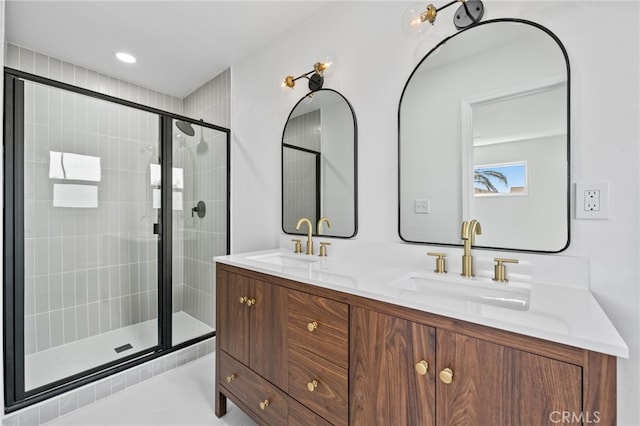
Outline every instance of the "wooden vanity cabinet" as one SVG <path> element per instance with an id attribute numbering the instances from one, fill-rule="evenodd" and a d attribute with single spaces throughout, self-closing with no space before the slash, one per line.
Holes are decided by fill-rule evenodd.
<path id="1" fill-rule="evenodd" d="M 227 332 L 219 334 L 220 348 L 268 380 L 286 391 L 289 373 L 283 367 L 287 362 L 287 307 L 288 298 L 286 289 L 260 280 L 241 275 L 224 272 L 220 280 L 217 295 L 222 303 L 218 304 L 218 328 L 223 327 Z"/>
<path id="2" fill-rule="evenodd" d="M 288 385 L 287 308 L 288 297 L 287 289 L 250 276 L 217 269 L 217 331 L 217 378 L 217 382 L 249 405 L 251 410 L 258 414 L 268 424 L 279 424 L 286 423 L 288 403 L 286 393 Z M 220 393 L 216 402 L 216 412 L 226 412 L 226 402 Z M 246 398 L 256 392 L 256 398 Z M 268 413 L 278 412 L 274 417 Z M 245 368 L 240 373 L 240 366 Z M 226 380 L 233 375 L 233 380 Z M 279 401 L 274 406 L 274 400 Z"/>
<path id="3" fill-rule="evenodd" d="M 226 397 L 230 398 L 260 424 L 275 425 L 510 425 L 589 424 L 615 425 L 616 421 L 616 357 L 374 300 L 266 275 L 218 263 L 217 292 L 216 415 L 226 414 Z M 248 306 L 245 297 L 256 301 Z"/>
<path id="4" fill-rule="evenodd" d="M 230 267 L 217 265 L 217 325 L 216 414 L 220 416 L 226 414 L 226 398 L 230 397 L 258 422 L 273 425 L 292 424 L 330 424 L 344 426 L 348 425 L 348 364 L 349 306 L 345 303 L 291 289 L 287 285 L 293 283 Z"/>
<path id="5" fill-rule="evenodd" d="M 436 375 L 447 368 L 454 374 L 449 384 L 437 378 L 436 382 L 436 405 L 438 409 L 437 423 L 442 425 L 457 424 L 476 424 L 480 421 L 487 424 L 506 425 L 547 425 L 551 423 L 555 412 L 582 413 L 583 370 L 580 366 L 456 333 L 438 330 L 437 335 Z M 445 381 L 450 376 L 445 374 Z"/>
<path id="6" fill-rule="evenodd" d="M 399 318 L 360 308 L 351 308 L 351 340 L 350 377 L 351 389 L 350 412 L 351 425 L 400 425 L 409 423 L 426 426 L 435 424 L 435 380 L 433 360 L 435 359 L 435 329 Z M 414 365 L 422 362 L 424 368 L 418 373 Z"/>
<path id="7" fill-rule="evenodd" d="M 615 424 L 615 399 L 608 395 L 599 401 L 583 401 L 583 397 L 601 384 L 615 382 L 615 358 L 541 341 L 520 336 L 511 342 L 516 348 L 503 344 L 509 341 L 510 333 L 494 331 L 503 341 L 497 343 L 463 334 L 464 327 L 460 327 L 461 333 L 431 327 L 393 316 L 358 307 L 351 307 L 350 420 L 352 425 L 548 425 L 559 419 L 566 418 L 564 424 L 580 424 L 589 419 L 607 420 L 602 424 Z M 605 371 L 600 371 L 597 364 L 588 372 L 589 357 L 596 357 L 607 366 Z M 477 327 L 487 337 L 486 327 Z M 414 368 L 423 361 L 426 368 Z"/>
<path id="8" fill-rule="evenodd" d="M 324 419 L 337 426 L 347 426 L 348 419 L 349 306 L 345 303 L 299 291 L 289 290 L 288 319 L 289 365 L 289 395 Z"/>

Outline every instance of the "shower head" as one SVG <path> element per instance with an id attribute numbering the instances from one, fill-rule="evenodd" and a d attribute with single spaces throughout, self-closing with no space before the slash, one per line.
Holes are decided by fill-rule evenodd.
<path id="1" fill-rule="evenodd" d="M 195 131 L 191 125 L 192 124 L 182 121 L 176 121 L 176 125 L 180 131 L 189 136 L 193 136 L 195 135 Z"/>
<path id="2" fill-rule="evenodd" d="M 207 142 L 204 140 L 203 133 L 203 129 L 201 126 L 201 135 L 200 140 L 196 148 L 196 152 L 199 154 L 203 154 L 207 152 L 208 148 Z"/>

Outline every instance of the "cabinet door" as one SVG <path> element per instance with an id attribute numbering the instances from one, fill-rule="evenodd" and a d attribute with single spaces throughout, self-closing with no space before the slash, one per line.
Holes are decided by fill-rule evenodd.
<path id="1" fill-rule="evenodd" d="M 435 332 L 433 328 L 353 306 L 351 310 L 350 365 L 350 421 L 354 425 L 434 425 L 435 381 L 434 367 L 435 361 Z M 428 371 L 423 376 L 416 372 L 415 365 L 424 359 L 429 365 Z"/>
<path id="2" fill-rule="evenodd" d="M 217 333 L 217 337 L 221 349 L 246 365 L 249 365 L 249 313 L 245 303 L 239 300 L 249 296 L 249 279 L 241 275 L 232 274 L 227 272 L 221 272 L 217 281 L 217 316 L 218 322 L 216 326 L 217 330 L 221 331 Z"/>
<path id="3" fill-rule="evenodd" d="M 287 307 L 288 297 L 288 289 L 258 280 L 251 280 L 251 296 L 256 302 L 249 309 L 251 313 L 250 320 L 251 351 L 250 367 L 256 372 L 286 392 L 288 380 L 287 321 L 288 311 Z"/>
<path id="4" fill-rule="evenodd" d="M 579 416 L 582 410 L 582 368 L 577 366 L 455 333 L 437 330 L 437 357 L 438 373 L 448 368 L 452 374 L 451 382 L 447 384 L 439 379 L 436 387 L 437 423 L 441 425 L 466 425 L 489 424 L 512 425 L 549 425 L 560 413 L 569 412 Z"/>

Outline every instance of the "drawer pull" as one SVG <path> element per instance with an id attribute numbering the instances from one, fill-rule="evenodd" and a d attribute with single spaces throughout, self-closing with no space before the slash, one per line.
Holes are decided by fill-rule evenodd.
<path id="1" fill-rule="evenodd" d="M 309 332 L 313 332 L 318 327 L 318 323 L 315 321 L 314 321 L 307 324 L 307 328 Z"/>
<path id="2" fill-rule="evenodd" d="M 249 299 L 245 296 L 239 298 L 239 303 L 242 304 L 248 300 Z"/>
<path id="3" fill-rule="evenodd" d="M 247 306 L 250 307 L 251 307 L 251 306 L 256 304 L 256 300 L 254 299 L 248 299 L 246 302 Z"/>
<path id="4" fill-rule="evenodd" d="M 310 392 L 313 392 L 318 386 L 318 382 L 315 380 L 313 380 L 307 384 L 307 387 Z"/>
<path id="5" fill-rule="evenodd" d="M 270 402 L 269 401 L 268 399 L 263 400 L 265 401 L 260 402 L 260 409 L 263 410 L 268 407 Z"/>
<path id="6" fill-rule="evenodd" d="M 415 368 L 416 372 L 420 375 L 426 375 L 429 367 L 427 361 L 423 360 L 422 359 L 419 363 L 415 364 Z"/>
<path id="7" fill-rule="evenodd" d="M 446 384 L 450 384 L 452 382 L 454 374 L 452 370 L 448 368 L 446 368 L 440 372 L 439 376 L 442 382 Z"/>
<path id="8" fill-rule="evenodd" d="M 232 374 L 226 377 L 227 383 L 231 383 L 236 377 L 236 375 L 234 374 Z"/>

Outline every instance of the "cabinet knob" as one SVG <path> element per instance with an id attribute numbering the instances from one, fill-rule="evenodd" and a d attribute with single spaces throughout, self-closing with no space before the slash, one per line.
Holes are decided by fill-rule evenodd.
<path id="1" fill-rule="evenodd" d="M 421 360 L 421 361 L 416 364 L 415 363 L 415 368 L 416 372 L 420 375 L 426 375 L 429 367 L 427 361 L 423 360 Z"/>
<path id="2" fill-rule="evenodd" d="M 439 377 L 442 382 L 446 384 L 450 384 L 452 382 L 454 374 L 452 370 L 448 368 L 445 368 L 439 373 Z"/>
<path id="3" fill-rule="evenodd" d="M 250 307 L 256 304 L 256 300 L 252 298 L 253 299 L 250 299 L 246 300 L 246 303 L 248 307 Z"/>
<path id="4" fill-rule="evenodd" d="M 313 332 L 318 327 L 318 323 L 315 321 L 311 322 L 310 321 L 307 325 L 307 328 L 309 332 Z"/>
<path id="5" fill-rule="evenodd" d="M 268 407 L 270 402 L 269 401 L 268 399 L 263 400 L 265 401 L 260 402 L 260 409 L 263 410 Z"/>
<path id="6" fill-rule="evenodd" d="M 315 380 L 310 381 L 312 382 L 307 383 L 307 387 L 310 392 L 313 392 L 318 386 L 318 382 Z"/>
<path id="7" fill-rule="evenodd" d="M 232 374 L 228 376 L 227 375 L 226 379 L 228 383 L 232 382 L 236 377 L 236 375 L 234 374 Z"/>
<path id="8" fill-rule="evenodd" d="M 245 296 L 243 296 L 239 298 L 239 303 L 242 304 L 248 300 L 249 299 Z"/>

